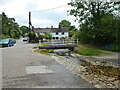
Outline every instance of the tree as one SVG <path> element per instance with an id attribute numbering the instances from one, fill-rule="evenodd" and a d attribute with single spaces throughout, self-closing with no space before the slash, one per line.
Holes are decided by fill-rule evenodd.
<path id="1" fill-rule="evenodd" d="M 42 40 L 44 37 L 44 35 L 40 34 L 38 34 L 38 38 Z"/>
<path id="2" fill-rule="evenodd" d="M 69 11 L 70 15 L 74 15 L 75 16 L 77 21 L 79 22 L 80 26 L 81 33 L 80 40 L 85 43 L 90 43 L 98 45 L 102 45 L 107 44 L 114 43 L 114 40 L 118 38 L 116 38 L 116 33 L 118 29 L 118 25 L 117 27 L 115 27 L 117 23 L 116 20 L 116 13 L 119 8 L 120 2 L 102 2 L 104 1 L 96 2 L 91 2 L 79 1 L 77 2 L 71 2 L 67 5 L 70 5 L 74 8 Z"/>
<path id="3" fill-rule="evenodd" d="M 70 24 L 72 23 L 70 22 L 69 21 L 64 19 L 65 20 L 61 20 L 59 23 L 59 27 L 60 26 L 64 28 L 67 28 L 69 31 L 69 37 L 72 37 L 75 31 L 77 30 L 75 26 Z"/>
<path id="4" fill-rule="evenodd" d="M 35 33 L 35 32 L 32 31 L 28 33 L 29 41 L 27 42 L 31 43 L 32 41 L 32 43 L 36 42 L 37 37 Z"/>
<path id="5" fill-rule="evenodd" d="M 51 39 L 52 37 L 53 36 L 49 33 L 45 33 L 44 36 L 45 39 Z"/>
<path id="6" fill-rule="evenodd" d="M 2 28 L 2 15 L 0 13 L 0 38 L 1 40 Z"/>
<path id="7" fill-rule="evenodd" d="M 3 11 L 2 16 L 2 35 L 5 39 L 5 35 L 7 39 L 7 37 L 14 38 L 19 38 L 21 36 L 21 32 L 18 24 L 16 23 L 14 18 L 8 18 Z"/>
<path id="8" fill-rule="evenodd" d="M 26 36 L 24 35 L 29 32 L 29 27 L 25 26 L 21 26 L 20 29 L 22 32 L 22 36 Z"/>
<path id="9" fill-rule="evenodd" d="M 70 29 L 69 28 L 71 27 L 71 23 L 67 20 L 63 19 L 65 20 L 61 20 L 59 23 L 59 26 L 66 28 Z"/>
<path id="10" fill-rule="evenodd" d="M 113 10 L 114 11 L 119 9 L 118 5 L 119 7 L 120 2 L 105 2 L 101 1 L 97 2 L 93 2 L 81 0 L 76 2 L 73 1 L 67 4 L 73 7 L 74 8 L 69 11 L 67 12 L 71 13 L 69 14 L 75 16 L 76 18 L 76 20 L 78 20 L 80 24 L 84 23 L 84 21 L 89 19 L 90 18 L 98 20 L 99 18 L 106 14 L 113 14 Z"/>
<path id="11" fill-rule="evenodd" d="M 70 25 L 69 32 L 69 37 L 74 37 L 74 33 L 75 35 L 77 31 L 78 31 L 74 25 L 72 25 L 71 27 Z"/>

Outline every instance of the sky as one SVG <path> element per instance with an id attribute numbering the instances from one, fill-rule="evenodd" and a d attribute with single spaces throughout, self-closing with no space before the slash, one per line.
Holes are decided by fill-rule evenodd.
<path id="1" fill-rule="evenodd" d="M 15 18 L 16 22 L 21 26 L 24 25 L 28 26 L 29 12 L 30 10 L 31 12 L 31 17 L 32 25 L 35 27 L 49 27 L 53 26 L 54 27 L 58 27 L 59 22 L 64 19 L 68 20 L 69 21 L 74 25 L 77 27 L 78 27 L 78 23 L 73 21 L 75 20 L 75 17 L 73 16 L 68 15 L 67 10 L 69 10 L 72 8 L 66 4 L 72 0 L 0 0 L 0 13 L 5 12 L 6 15 L 11 18 Z M 54 7 L 58 7 L 60 8 L 52 9 L 50 8 L 56 8 Z M 50 9 L 52 10 L 47 10 Z M 62 7 L 59 7 L 60 6 Z"/>

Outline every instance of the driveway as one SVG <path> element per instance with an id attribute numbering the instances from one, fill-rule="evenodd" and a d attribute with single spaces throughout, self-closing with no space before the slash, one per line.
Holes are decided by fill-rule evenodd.
<path id="1" fill-rule="evenodd" d="M 67 69 L 62 65 L 57 62 L 50 56 L 43 55 L 41 54 L 35 53 L 32 51 L 32 47 L 37 46 L 36 44 L 29 44 L 21 40 L 17 40 L 16 45 L 12 47 L 10 47 L 2 48 L 2 80 L 3 88 L 43 88 L 45 87 L 54 88 L 52 87 L 57 88 L 94 88 L 94 86 L 81 78 L 81 77 L 78 76 L 73 74 L 72 72 Z"/>

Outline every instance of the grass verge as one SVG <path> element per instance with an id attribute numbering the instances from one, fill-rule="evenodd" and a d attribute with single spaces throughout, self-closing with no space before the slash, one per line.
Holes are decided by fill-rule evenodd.
<path id="1" fill-rule="evenodd" d="M 111 49 L 105 49 L 107 48 L 100 46 L 102 47 L 91 44 L 88 44 L 78 43 L 82 46 L 87 47 L 95 49 L 103 50 L 113 52 L 120 52 L 120 46 L 113 45 Z"/>
<path id="2" fill-rule="evenodd" d="M 83 46 L 77 45 L 79 46 L 75 47 L 74 51 L 76 52 L 74 53 L 77 53 L 81 55 L 89 56 L 98 55 L 108 54 L 110 53 L 103 52 L 96 49 L 88 48 Z"/>
<path id="3" fill-rule="evenodd" d="M 51 53 L 55 51 L 53 50 L 42 49 L 38 49 L 33 51 L 35 52 L 46 55 L 51 56 L 53 55 Z"/>
<path id="4" fill-rule="evenodd" d="M 35 49 L 40 48 L 37 46 L 35 47 L 32 48 Z"/>

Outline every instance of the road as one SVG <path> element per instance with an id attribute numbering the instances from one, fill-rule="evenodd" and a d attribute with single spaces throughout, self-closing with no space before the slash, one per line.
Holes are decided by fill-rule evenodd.
<path id="1" fill-rule="evenodd" d="M 54 60 L 49 56 L 44 55 L 36 53 L 35 54 L 32 50 L 32 47 L 36 46 L 36 44 L 29 44 L 21 40 L 17 40 L 17 42 L 15 46 L 2 48 L 2 80 L 3 88 L 42 88 L 46 87 L 53 88 L 94 88 L 94 86 L 81 78 L 81 77 L 78 76 L 73 74 L 72 72 L 65 68 L 65 67 Z"/>

